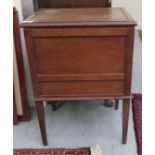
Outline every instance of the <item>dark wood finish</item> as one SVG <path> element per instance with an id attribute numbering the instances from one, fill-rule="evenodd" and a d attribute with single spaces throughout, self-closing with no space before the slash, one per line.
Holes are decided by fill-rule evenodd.
<path id="1" fill-rule="evenodd" d="M 25 76 L 23 60 L 22 50 L 21 46 L 20 29 L 19 24 L 18 13 L 16 9 L 14 7 L 13 10 L 13 31 L 14 39 L 15 51 L 17 63 L 17 66 L 19 78 L 20 92 L 21 96 L 22 104 L 23 115 L 19 117 L 21 117 L 23 118 L 18 120 L 22 121 L 29 121 L 30 118 L 29 113 L 29 108 L 27 95 L 26 88 Z"/>
<path id="2" fill-rule="evenodd" d="M 17 125 L 18 123 L 18 119 L 16 106 L 16 102 L 14 90 L 13 88 L 13 125 Z"/>
<path id="3" fill-rule="evenodd" d="M 129 119 L 130 104 L 130 100 L 123 100 L 123 115 L 122 119 L 123 117 L 122 123 L 123 121 L 122 125 L 123 123 L 122 134 L 123 134 L 122 139 L 122 144 L 126 144 L 127 140 L 128 125 Z"/>
<path id="4" fill-rule="evenodd" d="M 46 126 L 45 122 L 44 111 L 43 102 L 42 101 L 38 101 L 34 103 L 36 103 L 36 109 L 38 117 L 39 124 L 42 137 L 43 143 L 44 145 L 48 145 L 47 141 L 46 130 Z"/>
<path id="5" fill-rule="evenodd" d="M 71 97 L 81 97 L 79 96 L 87 97 L 94 96 L 98 97 L 109 96 L 121 96 L 126 95 L 130 96 L 130 94 L 125 94 L 125 88 L 128 83 L 125 83 L 126 72 L 129 72 L 130 68 L 125 70 L 128 57 L 131 58 L 131 55 L 124 54 L 128 45 L 128 37 L 131 35 L 128 33 L 133 31 L 133 28 L 77 28 L 66 29 L 64 28 L 44 29 L 40 29 L 25 29 L 25 33 L 28 50 L 28 54 L 31 60 L 30 61 L 32 78 L 35 91 L 34 92 L 35 98 L 43 97 L 54 98 L 58 97 L 61 98 L 70 96 Z M 67 52 L 64 52 L 64 49 L 67 49 Z M 127 66 L 131 68 L 131 64 Z M 84 45 L 90 45 L 88 47 Z M 33 53 L 30 51 L 36 51 Z"/>
<path id="6" fill-rule="evenodd" d="M 115 110 L 118 110 L 119 106 L 119 100 L 115 100 Z"/>
<path id="7" fill-rule="evenodd" d="M 132 18 L 128 15 L 124 9 L 120 8 L 89 8 L 85 9 L 44 9 L 37 12 L 22 23 L 24 30 L 30 65 L 35 101 L 39 101 L 78 100 L 103 100 L 115 99 L 113 100 L 123 99 L 127 100 L 131 99 L 131 81 L 132 67 L 133 47 L 134 29 L 135 23 Z M 124 115 L 125 121 L 128 115 L 125 109 Z M 126 138 L 126 131 L 124 128 L 124 136 L 123 135 L 124 142 Z M 127 128 L 127 123 L 124 123 L 124 127 Z M 78 14 L 78 16 L 74 15 Z"/>
<path id="8" fill-rule="evenodd" d="M 35 7 L 36 9 L 45 8 L 74 8 L 81 7 L 79 8 L 83 7 L 85 8 L 88 7 L 110 7 L 111 5 L 111 0 L 34 0 L 35 2 Z"/>
<path id="9" fill-rule="evenodd" d="M 40 84 L 39 83 L 40 91 L 40 96 L 46 97 L 51 96 L 51 97 L 58 96 L 88 96 L 98 94 L 99 96 L 106 95 L 110 95 L 108 94 L 115 95 L 123 95 L 124 88 L 123 90 L 124 85 L 123 82 L 111 81 L 102 81 L 98 82 L 94 81 L 78 82 L 79 81 L 71 82 L 46 82 L 46 81 Z"/>

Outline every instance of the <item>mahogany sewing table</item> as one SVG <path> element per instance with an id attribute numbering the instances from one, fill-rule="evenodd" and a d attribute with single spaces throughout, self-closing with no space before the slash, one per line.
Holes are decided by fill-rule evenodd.
<path id="1" fill-rule="evenodd" d="M 134 30 L 136 23 L 123 8 L 68 8 L 62 9 L 41 9 L 26 19 L 21 25 L 24 29 L 27 49 L 29 61 L 35 101 L 42 138 L 44 145 L 47 145 L 47 139 L 43 105 L 43 101 L 78 100 L 101 100 L 110 99 L 123 100 L 123 130 L 122 143 L 125 144 L 127 140 L 128 121 L 131 96 L 131 78 L 132 74 L 133 52 Z"/>

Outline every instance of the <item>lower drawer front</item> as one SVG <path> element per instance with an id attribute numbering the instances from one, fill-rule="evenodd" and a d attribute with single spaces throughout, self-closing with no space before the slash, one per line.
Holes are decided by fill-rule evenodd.
<path id="1" fill-rule="evenodd" d="M 96 95 L 122 95 L 124 91 L 124 82 L 122 81 L 80 81 L 72 82 L 74 81 L 68 82 L 64 82 L 60 81 L 62 82 L 41 82 L 39 83 L 40 91 L 40 96 L 73 96 Z"/>

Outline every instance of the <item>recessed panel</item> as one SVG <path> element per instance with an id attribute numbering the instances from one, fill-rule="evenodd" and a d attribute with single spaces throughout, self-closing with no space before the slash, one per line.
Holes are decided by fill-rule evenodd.
<path id="1" fill-rule="evenodd" d="M 124 85 L 123 81 L 81 81 L 69 82 L 65 82 L 61 81 L 63 82 L 41 82 L 39 83 L 40 91 L 40 95 L 43 96 L 66 96 L 64 95 L 71 96 L 76 96 L 80 95 L 85 96 L 83 95 L 89 96 L 97 94 L 100 95 L 104 96 L 105 95 L 122 95 L 124 92 Z"/>
<path id="2" fill-rule="evenodd" d="M 33 43 L 35 51 L 35 55 L 37 66 L 37 73 L 40 74 L 85 74 L 120 73 L 124 73 L 125 67 L 125 39 L 123 36 L 119 37 L 114 37 L 49 37 L 47 38 L 43 37 L 37 38 L 37 37 L 33 39 Z"/>

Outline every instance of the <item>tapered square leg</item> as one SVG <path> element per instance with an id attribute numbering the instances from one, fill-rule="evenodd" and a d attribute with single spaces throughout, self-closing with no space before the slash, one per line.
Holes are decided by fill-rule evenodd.
<path id="1" fill-rule="evenodd" d="M 119 106 L 119 100 L 117 98 L 115 101 L 115 110 L 118 110 Z"/>
<path id="2" fill-rule="evenodd" d="M 37 101 L 36 104 L 36 108 L 39 124 L 41 133 L 42 139 L 44 145 L 48 145 L 47 138 L 46 130 L 46 126 L 44 112 L 43 102 L 41 101 Z"/>
<path id="3" fill-rule="evenodd" d="M 55 111 L 57 110 L 57 105 L 55 101 L 53 104 L 52 102 L 52 110 Z"/>
<path id="4" fill-rule="evenodd" d="M 124 100 L 123 101 L 123 114 L 122 119 L 123 117 L 122 124 L 123 125 L 122 132 L 122 144 L 126 144 L 127 140 L 128 126 L 129 118 L 130 104 L 130 100 L 128 99 Z"/>

